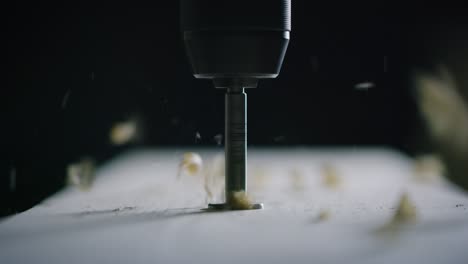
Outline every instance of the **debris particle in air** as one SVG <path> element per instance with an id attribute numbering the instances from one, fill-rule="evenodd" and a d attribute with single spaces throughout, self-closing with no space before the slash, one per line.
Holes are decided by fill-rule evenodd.
<path id="1" fill-rule="evenodd" d="M 112 127 L 110 131 L 110 140 L 113 145 L 123 145 L 128 143 L 135 142 L 141 135 L 141 126 L 140 121 L 136 118 L 130 118 L 129 120 L 115 123 Z"/>
<path id="2" fill-rule="evenodd" d="M 375 84 L 371 82 L 360 82 L 362 83 L 358 83 L 353 87 L 357 90 L 367 90 L 371 88 L 375 87 Z"/>
<path id="3" fill-rule="evenodd" d="M 16 190 L 16 168 L 11 168 L 10 173 L 10 179 L 9 184 L 10 182 L 9 187 L 10 191 L 13 192 Z"/>
<path id="4" fill-rule="evenodd" d="M 195 135 L 195 141 L 196 143 L 201 141 L 202 137 L 201 139 L 201 134 L 197 131 Z"/>
<path id="5" fill-rule="evenodd" d="M 179 165 L 179 170 L 178 176 L 179 178 L 182 173 L 192 176 L 197 174 L 200 173 L 203 167 L 203 161 L 200 155 L 196 153 L 192 152 L 186 152 L 188 153 L 184 153 L 184 154 L 181 161 Z"/>
<path id="6" fill-rule="evenodd" d="M 335 189 L 341 186 L 341 179 L 338 173 L 336 168 L 330 164 L 324 164 L 322 167 L 322 181 L 324 186 L 331 189 Z"/>
<path id="7" fill-rule="evenodd" d="M 62 100 L 62 101 L 61 105 L 62 109 L 66 108 L 69 98 L 71 94 L 71 90 L 69 88 L 65 94 Z"/>
<path id="8" fill-rule="evenodd" d="M 207 162 L 203 168 L 204 184 L 204 188 L 207 198 L 207 202 L 221 202 L 224 197 L 224 180 L 225 170 L 224 159 L 224 155 L 216 155 Z"/>
<path id="9" fill-rule="evenodd" d="M 440 65 L 438 71 L 434 74 L 420 72 L 413 75 L 414 83 L 417 93 L 417 101 L 419 110 L 427 124 L 432 140 L 437 144 L 442 160 L 446 161 L 447 172 L 444 176 L 467 191 L 468 187 L 468 182 L 465 177 L 467 168 L 466 158 L 468 151 L 468 106 L 461 92 L 463 88 L 450 70 L 446 66 Z"/>
<path id="10" fill-rule="evenodd" d="M 418 95 L 418 104 L 422 115 L 428 124 L 429 129 L 435 140 L 446 145 L 454 148 L 454 150 L 465 151 L 468 147 L 468 107 L 464 102 L 463 97 L 460 93 L 453 75 L 446 67 L 441 66 L 438 74 L 434 75 L 420 73 L 415 75 L 414 79 L 414 83 L 417 89 Z"/>
<path id="11" fill-rule="evenodd" d="M 443 163 L 440 158 L 436 155 L 422 155 L 424 156 L 417 157 L 414 161 L 414 177 L 416 181 L 423 182 L 431 182 L 440 179 L 445 173 L 445 167 Z"/>
<path id="12" fill-rule="evenodd" d="M 217 145 L 220 146 L 222 145 L 223 136 L 222 134 L 218 134 L 214 136 L 214 139 Z"/>
<path id="13" fill-rule="evenodd" d="M 90 158 L 83 158 L 81 161 L 68 165 L 67 170 L 67 181 L 69 185 L 75 186 L 82 190 L 89 190 L 94 182 L 95 174 L 95 161 Z"/>

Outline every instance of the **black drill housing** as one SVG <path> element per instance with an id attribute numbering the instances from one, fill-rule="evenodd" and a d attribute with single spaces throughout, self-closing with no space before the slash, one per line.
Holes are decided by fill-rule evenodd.
<path id="1" fill-rule="evenodd" d="M 196 78 L 219 79 L 245 79 L 274 78 L 279 74 L 289 40 L 289 33 L 291 29 L 291 0 L 181 0 L 181 29 L 187 53 L 193 69 L 193 73 Z"/>

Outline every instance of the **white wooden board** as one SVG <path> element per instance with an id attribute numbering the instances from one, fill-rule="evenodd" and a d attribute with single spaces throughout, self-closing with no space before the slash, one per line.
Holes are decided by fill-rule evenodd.
<path id="1" fill-rule="evenodd" d="M 203 177 L 183 175 L 177 180 L 178 164 L 183 153 L 191 150 L 138 150 L 121 155 L 98 169 L 96 182 L 89 191 L 83 191 L 71 186 L 28 211 L 8 218 L 0 222 L 0 263 L 253 263 L 468 263 L 468 196 L 445 182 L 435 180 L 424 183 L 415 180 L 412 160 L 400 153 L 386 149 L 251 149 L 249 151 L 249 192 L 253 199 L 266 205 L 264 210 L 213 212 L 203 212 L 207 201 Z M 391 219 L 400 195 L 406 191 L 415 204 L 418 215 L 417 222 L 403 226 L 390 235 L 376 231 Z M 335 168 L 343 184 L 337 189 L 329 189 L 322 183 L 323 173 L 321 169 L 324 164 L 329 164 Z M 202 155 L 206 166 L 222 154 L 222 150 L 205 150 L 194 150 Z M 318 222 L 318 215 L 324 210 L 329 212 L 329 218 Z"/>

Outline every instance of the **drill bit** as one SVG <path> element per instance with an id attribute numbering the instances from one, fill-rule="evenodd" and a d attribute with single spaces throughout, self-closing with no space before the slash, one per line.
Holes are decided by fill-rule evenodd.
<path id="1" fill-rule="evenodd" d="M 225 131 L 226 135 L 225 140 L 225 163 L 226 169 L 225 173 L 226 183 L 225 182 L 227 204 L 230 204 L 233 192 L 246 191 L 246 181 L 247 137 L 247 121 L 246 112 L 247 108 L 246 99 L 246 94 L 243 87 L 239 85 L 233 85 L 227 88 L 225 98 Z"/>
<path id="2" fill-rule="evenodd" d="M 225 188 L 226 204 L 210 204 L 209 206 L 214 209 L 233 209 L 232 205 L 236 203 L 236 194 L 247 191 L 247 183 L 246 185 L 247 174 L 247 96 L 244 89 L 250 87 L 256 87 L 256 81 L 238 80 L 222 80 L 215 81 L 215 86 L 221 88 L 226 88 L 225 101 Z M 264 206 L 261 204 L 253 204 L 247 209 L 260 209 Z"/>

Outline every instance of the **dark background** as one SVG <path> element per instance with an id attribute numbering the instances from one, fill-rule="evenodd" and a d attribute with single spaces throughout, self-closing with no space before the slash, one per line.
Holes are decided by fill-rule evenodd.
<path id="1" fill-rule="evenodd" d="M 178 1 L 155 1 L 150 6 L 129 3 L 99 6 L 95 4 L 65 5 L 37 3 L 25 6 L 19 5 L 7 10 L 7 29 L 3 38 L 7 45 L 7 81 L 1 96 L 2 133 L 1 140 L 2 155 L 1 188 L 7 199 L 2 199 L 1 216 L 27 209 L 63 187 L 66 165 L 85 156 L 91 156 L 101 163 L 130 147 L 216 146 L 213 136 L 224 133 L 224 95 L 222 90 L 215 89 L 209 81 L 196 79 L 192 76 L 179 31 Z M 416 15 L 412 12 L 396 12 L 381 3 L 348 6 L 293 0 L 291 40 L 280 76 L 276 79 L 261 81 L 257 89 L 248 90 L 249 146 L 294 146 L 299 145 L 322 146 L 363 146 L 384 145 L 393 147 L 412 155 L 429 150 L 409 81 L 410 70 L 420 67 L 430 68 L 439 59 L 435 47 L 442 45 L 440 36 L 455 26 L 464 28 L 463 10 L 458 16 L 454 9 L 428 9 Z M 109 130 L 114 123 L 135 115 L 144 120 L 146 137 L 136 146 L 117 147 L 109 144 Z M 354 85 L 361 82 L 373 82 L 375 86 L 367 91 L 355 90 Z M 12 168 L 16 174 L 15 189 L 9 188 Z M 202 140 L 195 140 L 197 131 Z"/>

